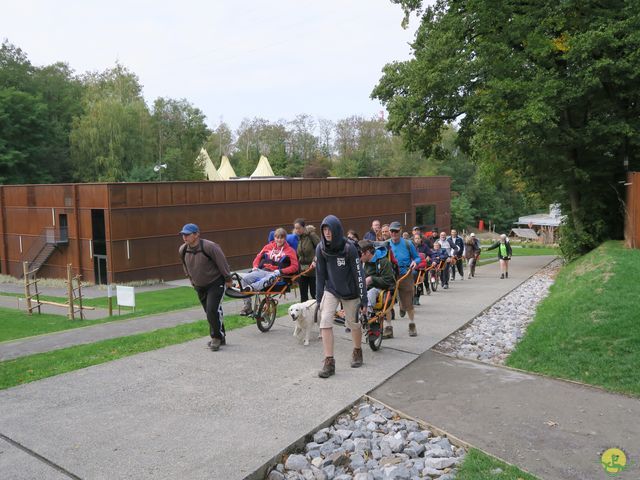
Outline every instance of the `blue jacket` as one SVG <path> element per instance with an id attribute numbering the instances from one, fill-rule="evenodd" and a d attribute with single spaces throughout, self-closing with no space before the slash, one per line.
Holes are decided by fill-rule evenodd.
<path id="1" fill-rule="evenodd" d="M 325 236 L 321 232 L 321 240 L 316 249 L 317 266 L 316 271 L 316 300 L 320 303 L 325 290 L 331 293 L 338 298 L 346 300 L 360 298 L 360 303 L 363 307 L 368 305 L 366 292 L 364 272 L 355 246 L 351 241 L 344 237 L 344 231 L 339 219 L 333 215 L 329 215 L 322 222 L 320 230 L 327 226 L 331 229 L 332 237 L 331 243 L 326 241 Z"/>
<path id="2" fill-rule="evenodd" d="M 412 260 L 419 264 L 421 260 L 412 241 L 401 238 L 396 245 L 391 239 L 387 243 L 391 249 L 398 263 L 399 271 L 401 276 L 405 274 L 409 268 Z"/>
<path id="3" fill-rule="evenodd" d="M 432 253 L 430 257 L 433 262 L 438 263 L 443 260 L 447 260 L 449 257 L 447 250 L 448 249 L 442 248 L 438 250 L 435 250 L 437 249 L 432 250 Z"/>

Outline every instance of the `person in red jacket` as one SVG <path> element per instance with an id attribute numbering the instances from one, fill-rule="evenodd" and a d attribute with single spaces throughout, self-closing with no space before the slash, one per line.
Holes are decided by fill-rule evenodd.
<path id="1" fill-rule="evenodd" d="M 275 231 L 274 240 L 264 246 L 254 259 L 251 271 L 242 277 L 243 291 L 262 291 L 268 289 L 280 275 L 293 275 L 298 272 L 299 265 L 296 252 L 286 241 L 286 232 L 283 228 L 279 228 Z M 244 301 L 244 307 L 240 315 L 250 315 L 252 312 L 251 297 L 247 297 Z"/>

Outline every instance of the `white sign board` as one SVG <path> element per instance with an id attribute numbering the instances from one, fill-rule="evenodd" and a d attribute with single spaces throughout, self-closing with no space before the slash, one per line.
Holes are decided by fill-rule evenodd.
<path id="1" fill-rule="evenodd" d="M 135 287 L 116 286 L 116 292 L 117 302 L 118 306 L 122 306 L 131 307 L 135 308 Z"/>

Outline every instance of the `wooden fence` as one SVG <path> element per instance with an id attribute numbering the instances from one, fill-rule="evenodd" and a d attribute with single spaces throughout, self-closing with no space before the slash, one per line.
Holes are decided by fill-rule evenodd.
<path id="1" fill-rule="evenodd" d="M 640 172 L 629 172 L 627 178 L 626 212 L 625 229 L 625 245 L 630 248 L 640 248 Z"/>

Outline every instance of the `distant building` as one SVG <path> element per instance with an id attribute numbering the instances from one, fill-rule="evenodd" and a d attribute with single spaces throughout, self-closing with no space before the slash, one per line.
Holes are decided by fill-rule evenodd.
<path id="1" fill-rule="evenodd" d="M 543 243 L 557 243 L 557 229 L 564 220 L 565 216 L 562 215 L 559 204 L 551 204 L 549 207 L 549 213 L 545 213 L 522 216 L 514 224 L 520 228 L 525 227 L 535 232 L 538 238 L 542 239 Z M 530 236 L 531 233 L 526 234 Z"/>

